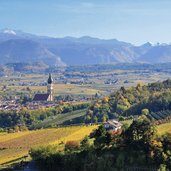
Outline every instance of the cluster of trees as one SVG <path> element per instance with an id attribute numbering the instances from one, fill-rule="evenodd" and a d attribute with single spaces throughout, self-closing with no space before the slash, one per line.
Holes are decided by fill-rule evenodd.
<path id="1" fill-rule="evenodd" d="M 89 109 L 85 118 L 86 123 L 87 122 L 102 122 L 108 119 L 114 118 L 120 116 L 141 115 L 145 109 L 147 112 L 148 110 L 147 114 L 151 113 L 152 112 L 156 112 L 166 110 L 171 110 L 171 80 L 166 80 L 166 81 L 159 83 L 160 82 L 150 84 L 148 85 L 143 85 L 143 86 L 139 84 L 135 87 L 133 87 L 126 89 L 122 87 L 116 92 L 100 100 L 95 101 L 93 105 L 91 105 Z"/>
<path id="2" fill-rule="evenodd" d="M 158 71 L 167 70 L 171 69 L 171 63 L 152 64 L 141 64 L 121 63 L 117 64 L 119 63 L 115 64 L 110 64 L 94 65 L 77 66 L 70 66 L 66 67 L 66 72 L 73 72 L 90 73 L 97 72 L 97 73 L 101 72 L 117 70 L 117 69 L 124 70 L 151 70 Z"/>
<path id="3" fill-rule="evenodd" d="M 15 131 L 19 131 L 27 129 L 32 128 L 32 124 L 33 125 L 48 118 L 48 117 L 55 116 L 59 114 L 63 114 L 74 111 L 78 110 L 85 109 L 89 106 L 89 103 L 85 103 L 77 104 L 74 105 L 70 103 L 65 103 L 63 104 L 59 104 L 61 105 L 51 108 L 47 108 L 32 110 L 28 110 L 28 109 L 23 107 L 23 108 L 18 111 L 0 111 L 0 128 L 6 130 L 4 131 L 8 131 L 12 132 L 12 129 L 15 133 Z"/>
<path id="4" fill-rule="evenodd" d="M 65 146 L 64 151 L 60 152 L 56 150 L 56 147 L 52 146 L 45 147 L 41 147 L 31 150 L 30 153 L 32 157 L 44 170 L 55 171 L 61 170 L 64 171 L 70 170 L 71 171 L 79 171 L 83 170 L 88 171 L 102 171 L 106 170 L 111 171 L 124 170 L 128 168 L 132 169 L 136 167 L 140 169 L 146 167 L 147 170 L 150 170 L 150 168 L 157 169 L 171 170 L 171 134 L 167 134 L 159 137 L 156 133 L 156 129 L 154 125 L 146 118 L 139 118 L 138 120 L 134 120 L 130 127 L 125 125 L 122 129 L 122 133 L 118 134 L 114 134 L 111 132 L 107 132 L 103 126 L 101 126 L 88 137 L 85 137 L 80 143 L 72 141 L 66 143 Z"/>
<path id="5" fill-rule="evenodd" d="M 125 70 L 152 70 L 159 71 L 171 69 L 171 63 L 153 64 L 133 64 L 127 63 L 113 64 L 109 65 L 109 64 L 98 65 L 94 65 L 76 66 L 58 67 L 59 68 L 54 67 L 50 67 L 45 64 L 41 62 L 38 62 L 34 63 L 9 63 L 5 65 L 1 66 L 0 65 L 0 70 L 3 75 L 8 75 L 15 72 L 30 73 L 40 73 L 44 72 L 48 73 L 57 72 L 64 72 L 62 71 L 69 72 L 74 72 L 89 73 L 98 72 L 111 71 L 118 69 Z"/>

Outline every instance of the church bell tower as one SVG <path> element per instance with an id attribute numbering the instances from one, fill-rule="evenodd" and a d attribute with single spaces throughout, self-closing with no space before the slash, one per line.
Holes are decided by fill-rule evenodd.
<path id="1" fill-rule="evenodd" d="M 53 101 L 53 80 L 51 75 L 49 72 L 49 77 L 47 81 L 48 85 L 47 83 L 47 94 L 49 94 L 49 98 L 48 101 Z"/>

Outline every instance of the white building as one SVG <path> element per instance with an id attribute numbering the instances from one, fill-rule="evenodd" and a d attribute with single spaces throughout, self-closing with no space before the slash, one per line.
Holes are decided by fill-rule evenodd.
<path id="1" fill-rule="evenodd" d="M 113 120 L 108 120 L 105 124 L 104 122 L 104 127 L 108 130 L 117 131 L 121 129 L 122 125 L 119 121 Z"/>

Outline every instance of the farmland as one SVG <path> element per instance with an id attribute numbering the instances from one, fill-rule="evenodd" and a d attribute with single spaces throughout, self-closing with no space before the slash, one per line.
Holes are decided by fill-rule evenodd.
<path id="1" fill-rule="evenodd" d="M 111 68 L 106 66 L 106 69 L 103 69 L 103 64 L 99 70 L 95 69 L 97 67 L 92 65 L 93 69 L 91 69 L 87 66 L 76 69 L 68 68 L 63 71 L 51 72 L 54 80 L 54 96 L 67 95 L 72 95 L 77 97 L 80 96 L 90 96 L 94 95 L 98 93 L 102 95 L 106 95 L 109 94 L 115 90 L 119 89 L 121 86 L 128 87 L 135 85 L 138 83 L 146 84 L 151 82 L 162 81 L 167 79 L 171 76 L 170 72 L 166 72 L 163 68 L 159 70 L 152 69 L 146 68 L 143 69 L 135 67 L 127 67 L 127 69 L 121 69 L 124 67 L 116 67 Z M 21 72 L 8 73 L 4 75 L 0 78 L 0 94 L 6 97 L 12 96 L 18 94 L 31 95 L 29 96 L 33 97 L 35 93 L 39 92 L 43 93 L 46 92 L 46 82 L 48 77 L 47 73 L 26 73 L 19 71 Z M 4 85 L 6 87 L 4 90 Z"/>
<path id="2" fill-rule="evenodd" d="M 60 143 L 64 143 L 67 141 L 74 140 L 79 141 L 85 137 L 85 136 L 90 134 L 96 127 L 97 129 L 97 125 L 95 126 L 77 126 L 61 128 L 56 128 L 46 129 L 31 131 L 22 132 L 9 134 L 5 133 L 1 133 L 0 136 L 0 165 L 4 164 L 2 163 L 7 163 L 14 160 L 18 159 L 23 156 L 28 154 L 28 150 L 32 147 L 40 146 L 45 145 L 56 145 Z"/>

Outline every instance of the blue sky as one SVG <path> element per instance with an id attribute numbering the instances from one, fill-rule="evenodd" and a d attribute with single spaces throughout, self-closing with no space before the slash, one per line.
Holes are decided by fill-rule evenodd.
<path id="1" fill-rule="evenodd" d="M 85 36 L 85 35 L 107 39 L 115 38 L 119 40 L 127 41 L 136 44 L 141 44 L 149 41 L 153 43 L 162 42 L 171 43 L 171 0 L 0 0 L 0 29 L 7 28 L 15 29 L 40 35 L 46 35 L 56 37 L 74 36 L 75 37 Z"/>

